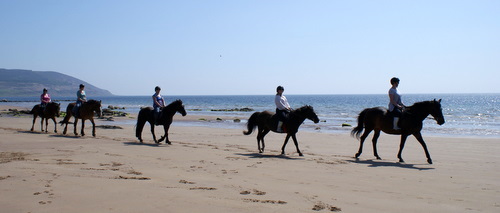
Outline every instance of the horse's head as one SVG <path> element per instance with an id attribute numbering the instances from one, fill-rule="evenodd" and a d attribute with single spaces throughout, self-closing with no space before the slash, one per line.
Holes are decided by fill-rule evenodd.
<path id="1" fill-rule="evenodd" d="M 167 106 L 164 108 L 169 108 L 169 109 L 179 113 L 183 116 L 186 116 L 187 113 L 186 113 L 182 100 L 178 99 Z"/>
<path id="2" fill-rule="evenodd" d="M 314 123 L 318 123 L 319 122 L 319 118 L 318 117 L 314 111 L 313 107 L 309 105 L 307 105 L 298 109 L 297 111 L 301 112 L 299 113 L 301 114 L 308 119 L 312 120 Z"/>
<path id="3" fill-rule="evenodd" d="M 435 99 L 432 102 L 431 100 L 430 114 L 432 115 L 439 125 L 441 125 L 445 123 L 445 121 L 444 117 L 442 113 L 441 103 L 441 99 L 440 98 L 437 102 Z"/>
<path id="4" fill-rule="evenodd" d="M 101 107 L 102 102 L 101 100 L 97 101 L 98 100 L 90 100 L 85 103 L 89 105 L 91 110 L 95 112 L 99 118 L 102 117 L 102 105 Z"/>
<path id="5" fill-rule="evenodd" d="M 59 103 L 52 102 L 48 104 L 52 104 L 54 108 L 55 115 L 58 117 L 60 117 L 60 103 Z"/>

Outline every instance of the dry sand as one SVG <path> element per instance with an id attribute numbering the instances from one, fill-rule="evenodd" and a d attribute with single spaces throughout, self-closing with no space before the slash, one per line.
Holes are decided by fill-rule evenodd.
<path id="1" fill-rule="evenodd" d="M 219 128 L 172 126 L 170 130 L 171 145 L 153 143 L 148 124 L 143 132 L 144 144 L 139 143 L 135 137 L 133 125 L 121 125 L 122 129 L 97 129 L 97 136 L 92 138 L 90 122 L 86 122 L 86 137 L 76 137 L 71 134 L 64 136 L 60 133 L 64 130 L 58 125 L 58 134 L 53 133 L 54 125 L 49 124 L 49 133 L 41 133 L 38 120 L 35 126 L 35 132 L 30 132 L 32 119 L 28 115 L 14 117 L 3 114 L 0 118 L 0 208 L 2 212 L 217 212 L 437 212 L 500 212 L 500 144 L 498 139 L 476 138 L 452 138 L 424 137 L 434 161 L 432 165 L 427 164 L 422 148 L 414 138 L 409 138 L 403 154 L 406 163 L 398 163 L 396 156 L 399 144 L 397 136 L 381 135 L 379 142 L 379 153 L 384 160 L 376 160 L 373 156 L 370 142 L 366 142 L 364 151 L 359 160 L 352 158 L 358 147 L 358 141 L 346 134 L 331 134 L 315 132 L 299 132 L 297 136 L 304 157 L 299 157 L 292 142 L 286 147 L 286 156 L 279 155 L 285 135 L 270 133 L 266 138 L 266 152 L 258 154 L 255 133 L 250 136 L 242 135 L 243 129 L 223 129 Z M 194 117 L 175 115 L 174 119 L 198 120 Z M 97 119 L 98 126 L 106 122 Z M 0 111 L 5 113 L 7 107 L 3 106 Z M 157 127 L 157 133 L 163 133 L 162 129 Z"/>

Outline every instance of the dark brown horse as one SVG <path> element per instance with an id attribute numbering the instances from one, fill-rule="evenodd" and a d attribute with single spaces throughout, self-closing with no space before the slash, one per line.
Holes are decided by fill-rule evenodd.
<path id="1" fill-rule="evenodd" d="M 361 155 L 364 141 L 373 129 L 375 133 L 372 140 L 374 154 L 377 159 L 381 159 L 378 154 L 376 144 L 381 131 L 382 131 L 388 134 L 401 135 L 400 150 L 399 148 L 398 157 L 400 162 L 404 162 L 401 155 L 406 140 L 409 135 L 413 135 L 421 144 L 424 150 L 429 164 L 433 164 L 426 145 L 422 137 L 421 132 L 423 125 L 423 121 L 431 114 L 440 126 L 445 123 L 441 107 L 441 99 L 438 101 L 434 100 L 430 101 L 419 102 L 405 109 L 399 120 L 399 130 L 393 130 L 393 117 L 386 108 L 378 107 L 365 109 L 358 115 L 358 125 L 351 131 L 351 135 L 361 140 L 360 141 L 360 146 L 358 152 L 355 156 L 357 158 Z M 361 135 L 363 128 L 365 129 L 364 133 Z"/>
<path id="2" fill-rule="evenodd" d="M 268 111 L 261 112 L 256 112 L 252 114 L 248 121 L 247 126 L 248 130 L 243 132 L 246 135 L 250 135 L 256 126 L 258 129 L 257 140 L 259 152 L 260 153 L 264 152 L 265 145 L 264 140 L 265 135 L 271 131 L 276 132 L 277 128 L 278 120 L 277 116 L 273 113 Z M 298 132 L 299 126 L 307 119 L 309 119 L 316 123 L 320 122 L 312 106 L 307 105 L 295 110 L 291 111 L 288 116 L 288 121 L 283 124 L 283 126 L 286 130 L 286 137 L 284 143 L 282 147 L 282 155 L 286 154 L 285 153 L 285 147 L 288 142 L 289 138 L 292 137 L 299 155 L 303 156 L 298 146 L 298 142 L 296 138 L 296 133 Z M 261 147 L 260 142 L 262 142 L 262 149 Z"/>
<path id="3" fill-rule="evenodd" d="M 74 116 L 73 113 L 73 108 L 75 107 L 76 103 L 72 103 L 68 104 L 66 111 L 66 115 L 63 120 L 64 121 L 59 122 L 63 125 L 66 124 L 64 129 L 63 134 L 66 134 L 67 130 L 67 126 L 71 117 L 73 116 L 75 117 L 74 126 L 74 134 L 78 136 L 77 129 L 78 118 L 82 120 L 81 131 L 81 137 L 85 135 L 84 131 L 85 125 L 85 120 L 90 120 L 93 126 L 92 134 L 94 137 L 96 136 L 95 131 L 94 112 L 96 113 L 98 117 L 102 117 L 101 105 L 101 101 L 94 100 L 90 100 L 82 104 L 78 110 L 78 116 Z"/>
<path id="4" fill-rule="evenodd" d="M 152 107 L 142 108 L 139 112 L 138 118 L 136 126 L 136 136 L 142 144 L 143 141 L 142 136 L 142 131 L 146 123 L 149 122 L 151 127 L 151 132 L 155 143 L 161 143 L 164 139 L 167 144 L 171 144 L 168 137 L 168 131 L 170 126 L 173 121 L 173 117 L 175 114 L 177 112 L 184 116 L 187 114 L 185 110 L 184 106 L 181 100 L 177 100 L 162 108 L 157 122 L 159 125 L 163 125 L 164 131 L 164 135 L 158 141 L 156 138 L 154 128 L 154 111 Z"/>
<path id="5" fill-rule="evenodd" d="M 45 131 L 47 134 L 48 130 L 48 119 L 52 119 L 54 123 L 54 132 L 57 133 L 57 123 L 55 117 L 59 117 L 60 115 L 60 103 L 51 102 L 46 105 L 45 109 L 42 109 L 41 105 L 39 104 L 35 105 L 32 109 L 30 113 L 31 114 L 33 114 L 33 123 L 30 131 L 34 131 L 34 127 L 36 119 L 39 116 L 41 119 L 41 129 L 42 133 L 44 131 L 43 126 L 43 122 L 45 119 L 45 127 L 46 125 Z"/>

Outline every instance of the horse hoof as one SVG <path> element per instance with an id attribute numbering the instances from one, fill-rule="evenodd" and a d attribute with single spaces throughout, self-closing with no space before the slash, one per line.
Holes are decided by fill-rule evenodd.
<path id="1" fill-rule="evenodd" d="M 172 142 L 168 141 L 165 143 L 170 145 L 171 143 Z"/>
<path id="2" fill-rule="evenodd" d="M 380 157 L 376 156 L 377 161 L 378 160 L 382 160 Z"/>
<path id="3" fill-rule="evenodd" d="M 358 157 L 362 154 L 358 153 L 356 155 L 355 153 L 355 158 L 360 158 Z"/>
<path id="4" fill-rule="evenodd" d="M 400 163 L 404 163 L 404 160 L 402 159 L 399 160 Z"/>
<path id="5" fill-rule="evenodd" d="M 303 154 L 301 153 L 299 153 L 299 156 L 303 156 Z"/>
<path id="6" fill-rule="evenodd" d="M 433 164 L 432 160 L 430 159 L 429 158 L 427 162 L 430 164 Z"/>

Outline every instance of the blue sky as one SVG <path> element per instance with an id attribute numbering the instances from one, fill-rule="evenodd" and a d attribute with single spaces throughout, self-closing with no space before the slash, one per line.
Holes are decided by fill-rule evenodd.
<path id="1" fill-rule="evenodd" d="M 500 1 L 493 0 L 411 1 L 376 1 L 372 0 L 360 1 L 233 1 L 100 1 L 89 0 L 83 1 L 7 1 L 0 1 L 0 68 L 59 72 L 76 77 L 118 95 L 151 95 L 156 85 L 162 86 L 162 95 L 227 95 L 274 94 L 276 86 L 284 85 L 286 94 L 385 94 L 390 87 L 389 79 L 394 76 L 401 78 L 400 91 L 404 93 L 500 93 Z"/>

